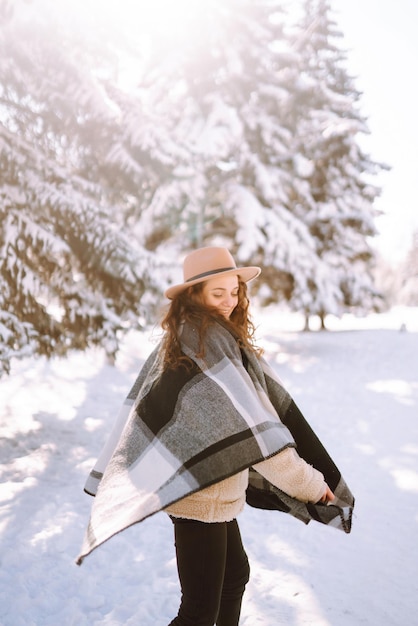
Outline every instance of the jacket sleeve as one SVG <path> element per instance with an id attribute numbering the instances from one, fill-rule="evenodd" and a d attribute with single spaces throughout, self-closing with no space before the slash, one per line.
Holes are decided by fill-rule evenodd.
<path id="1" fill-rule="evenodd" d="M 319 501 L 325 492 L 326 486 L 323 474 L 304 461 L 298 454 L 294 448 L 286 448 L 277 454 L 264 461 L 257 463 L 252 467 L 271 483 L 287 494 L 303 502 L 311 502 L 315 503 Z"/>

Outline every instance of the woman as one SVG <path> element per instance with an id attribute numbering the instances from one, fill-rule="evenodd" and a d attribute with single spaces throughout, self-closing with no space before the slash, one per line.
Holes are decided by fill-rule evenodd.
<path id="1" fill-rule="evenodd" d="M 162 324 L 165 333 L 161 343 L 146 362 L 126 402 L 126 407 L 86 486 L 86 491 L 94 495 L 100 482 L 79 564 L 92 549 L 124 528 L 160 510 L 168 512 L 174 525 L 176 555 L 182 595 L 178 614 L 169 626 L 236 626 L 239 622 L 242 598 L 249 575 L 249 567 L 236 519 L 247 501 L 254 506 L 287 511 L 306 522 L 312 519 L 341 527 L 349 533 L 354 501 L 339 472 L 288 394 L 263 359 L 253 340 L 254 328 L 248 313 L 247 283 L 261 273 L 258 267 L 237 267 L 227 248 L 209 247 L 194 251 L 184 259 L 184 283 L 170 287 L 165 294 L 172 301 Z M 335 499 L 337 506 L 325 506 Z M 296 452 L 296 444 L 303 457 Z"/>
<path id="2" fill-rule="evenodd" d="M 244 507 L 249 471 L 245 469 L 235 475 L 183 499 L 167 508 L 174 523 L 177 563 L 182 592 L 182 600 L 178 615 L 170 625 L 204 625 L 233 626 L 238 625 L 243 592 L 249 577 L 248 560 L 242 544 L 236 517 Z M 186 257 L 184 267 L 185 283 L 167 290 L 166 295 L 173 300 L 162 325 L 166 331 L 165 344 L 165 364 L 169 367 L 177 367 L 184 357 L 181 351 L 181 326 L 184 321 L 199 321 L 201 348 L 204 353 L 205 329 L 212 323 L 224 323 L 242 346 L 257 353 L 252 342 L 254 328 L 248 315 L 247 282 L 259 274 L 259 268 L 235 268 L 234 260 L 226 249 L 218 248 L 199 249 Z M 293 448 L 286 448 L 270 459 L 254 465 L 254 469 L 282 490 L 299 499 L 312 502 L 332 500 L 334 496 L 324 480 L 323 475 L 300 458 Z"/>

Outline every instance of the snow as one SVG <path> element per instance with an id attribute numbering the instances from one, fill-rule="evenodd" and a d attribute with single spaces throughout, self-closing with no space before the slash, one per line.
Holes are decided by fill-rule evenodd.
<path id="1" fill-rule="evenodd" d="M 252 572 L 243 603 L 242 626 L 273 626 L 283 623 L 299 626 L 393 626 L 416 623 L 418 499 L 418 309 L 395 309 L 385 315 L 328 319 L 329 332 L 302 333 L 303 319 L 274 308 L 253 312 L 259 328 L 259 343 L 341 469 L 357 500 L 351 535 L 312 522 L 308 527 L 283 514 L 246 508 L 239 518 Z M 152 349 L 159 332 L 130 335 L 113 367 L 99 349 L 61 359 L 30 359 L 13 363 L 11 376 L 2 378 L 0 390 L 1 419 L 0 424 L 1 477 L 0 490 L 0 624 L 4 626 L 166 626 L 178 610 L 179 595 L 171 523 L 162 512 L 118 535 L 96 550 L 79 568 L 75 563 L 93 500 L 82 492 L 84 481 L 109 432 L 121 402 L 145 357 Z"/>

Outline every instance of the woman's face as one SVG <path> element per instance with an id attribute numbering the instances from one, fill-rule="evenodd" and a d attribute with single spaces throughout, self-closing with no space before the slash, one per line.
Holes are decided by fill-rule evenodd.
<path id="1" fill-rule="evenodd" d="M 205 282 L 201 293 L 203 302 L 206 306 L 215 307 L 219 312 L 221 314 L 228 319 L 237 305 L 238 301 L 239 283 L 237 275 L 229 275 L 227 276 L 221 276 L 210 279 Z"/>

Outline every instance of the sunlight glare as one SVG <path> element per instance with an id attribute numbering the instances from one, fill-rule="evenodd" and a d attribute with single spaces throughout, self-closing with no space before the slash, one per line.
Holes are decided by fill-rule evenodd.
<path id="1" fill-rule="evenodd" d="M 27 488 L 31 488 L 37 485 L 38 483 L 37 479 L 33 477 L 26 477 L 23 481 L 19 482 L 10 481 L 6 482 L 0 484 L 0 502 L 3 504 L 15 500 L 18 495 Z"/>
<path id="2" fill-rule="evenodd" d="M 100 7 L 100 11 L 105 12 L 107 19 L 116 25 L 121 26 L 140 37 L 148 38 L 152 44 L 164 43 L 167 39 L 180 41 L 182 37 L 191 37 L 196 35 L 196 28 L 204 26 L 208 8 L 213 4 L 214 0 L 179 0 L 175 2 L 168 0 L 155 0 L 151 2 L 143 0 L 127 0 L 120 2 L 113 0 L 93 0 L 94 4 Z"/>
<path id="3" fill-rule="evenodd" d="M 101 428 L 103 424 L 103 420 L 101 419 L 97 419 L 90 417 L 89 417 L 84 420 L 85 428 L 88 432 L 94 432 Z"/>
<path id="4" fill-rule="evenodd" d="M 412 470 L 408 469 L 394 469 L 391 473 L 399 489 L 413 493 L 418 493 L 418 473 Z"/>
<path id="5" fill-rule="evenodd" d="M 390 394 L 400 402 L 406 405 L 413 405 L 414 401 L 413 397 L 415 389 L 418 388 L 418 385 L 405 380 L 395 379 L 386 379 L 384 380 L 377 380 L 366 385 L 366 388 L 377 393 L 383 393 Z"/>

